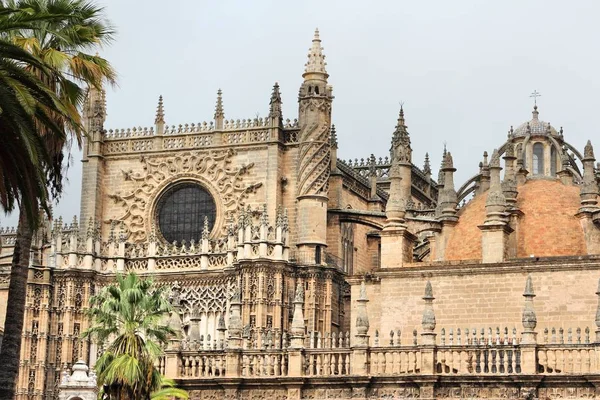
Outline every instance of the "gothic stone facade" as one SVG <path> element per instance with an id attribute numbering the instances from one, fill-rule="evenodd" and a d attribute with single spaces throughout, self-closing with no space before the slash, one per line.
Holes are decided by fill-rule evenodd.
<path id="1" fill-rule="evenodd" d="M 183 334 L 170 342 L 157 366 L 190 392 L 192 399 L 289 399 L 520 398 L 525 399 L 600 398 L 600 315 L 597 311 L 600 242 L 597 171 L 591 143 L 581 152 L 565 141 L 563 132 L 540 120 L 536 106 L 531 120 L 509 131 L 507 140 L 484 158 L 474 176 L 461 186 L 455 185 L 452 154 L 446 151 L 436 181 L 427 156 L 422 168 L 413 164 L 410 137 L 401 108 L 388 157 L 346 161 L 337 158 L 337 136 L 331 121 L 332 95 L 318 31 L 313 40 L 298 97 L 298 119 L 283 119 L 278 84 L 273 88 L 267 117 L 242 120 L 226 119 L 220 90 L 213 122 L 166 126 L 163 99 L 159 99 L 154 128 L 104 129 L 106 109 L 103 92 L 91 89 L 84 111 L 90 136 L 84 148 L 81 214 L 66 225 L 60 217 L 37 232 L 31 266 L 17 399 L 58 399 L 62 375 L 81 359 L 92 368 L 101 348 L 79 336 L 89 326 L 84 314 L 91 296 L 121 272 L 134 271 L 170 288 L 174 310 L 168 322 Z M 15 231 L 0 229 L 0 305 L 5 304 Z M 0 306 L 0 327 L 7 311 Z"/>

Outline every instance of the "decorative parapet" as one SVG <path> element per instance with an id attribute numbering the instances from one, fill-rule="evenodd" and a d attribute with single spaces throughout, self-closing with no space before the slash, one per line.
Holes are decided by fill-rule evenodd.
<path id="1" fill-rule="evenodd" d="M 298 135 L 299 129 L 297 120 L 291 121 L 287 119 L 283 125 L 282 137 L 278 137 L 277 132 L 278 127 L 273 127 L 268 118 L 256 118 L 252 119 L 224 120 L 223 129 L 217 130 L 213 122 L 207 122 L 173 125 L 164 125 L 164 131 L 160 134 L 152 127 L 136 127 L 124 129 L 109 129 L 104 132 L 103 154 L 110 155 L 158 151 L 166 149 L 190 149 L 203 148 L 220 145 L 229 145 L 263 143 L 274 141 L 281 141 L 287 144 L 293 144 L 298 142 Z"/>
<path id="2" fill-rule="evenodd" d="M 232 267 L 235 262 L 262 259 L 289 262 L 288 229 L 287 215 L 282 210 L 278 213 L 275 226 L 270 225 L 265 215 L 258 223 L 245 211 L 240 213 L 240 220 L 237 226 L 231 224 L 226 237 L 215 240 L 204 237 L 197 242 L 168 243 L 159 241 L 154 234 L 150 234 L 148 241 L 136 243 L 126 242 L 124 232 L 121 227 L 117 233 L 115 225 L 111 225 L 111 231 L 107 242 L 101 241 L 97 225 L 90 221 L 91 227 L 86 235 L 82 236 L 75 220 L 70 226 L 62 225 L 61 218 L 56 222 L 52 237 L 51 266 L 58 268 L 79 268 L 106 272 L 125 271 L 188 270 L 218 270 Z"/>

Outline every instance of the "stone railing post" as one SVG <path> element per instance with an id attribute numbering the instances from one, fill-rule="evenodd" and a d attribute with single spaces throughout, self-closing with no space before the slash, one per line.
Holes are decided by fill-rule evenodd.
<path id="1" fill-rule="evenodd" d="M 435 374 L 435 351 L 436 333 L 434 332 L 436 324 L 435 314 L 433 308 L 433 303 L 434 297 L 431 282 L 427 281 L 424 295 L 422 298 L 425 302 L 425 306 L 422 317 L 422 330 L 421 337 L 422 341 L 421 346 L 421 374 Z"/>
<path id="2" fill-rule="evenodd" d="M 370 324 L 369 323 L 368 315 L 366 305 L 369 301 L 366 294 L 366 287 L 364 279 L 361 283 L 359 298 L 356 300 L 358 304 L 357 306 L 356 329 L 355 342 L 352 347 L 352 351 L 350 365 L 351 375 L 367 376 L 369 373 L 369 361 L 368 357 L 369 343 L 369 337 L 368 333 Z"/>
<path id="3" fill-rule="evenodd" d="M 524 329 L 522 333 L 521 346 L 521 368 L 523 374 L 535 374 L 537 371 L 536 344 L 537 333 L 534 331 L 537 324 L 537 319 L 535 311 L 533 307 L 533 299 L 535 295 L 533 288 L 531 275 L 528 275 L 526 282 L 526 286 L 523 295 L 525 298 L 524 306 L 522 314 L 522 324 Z"/>
<path id="4" fill-rule="evenodd" d="M 180 374 L 180 365 L 179 360 L 180 344 L 180 340 L 173 340 L 169 342 L 168 348 L 165 352 L 165 369 L 164 373 L 167 378 L 174 379 L 178 378 Z"/>

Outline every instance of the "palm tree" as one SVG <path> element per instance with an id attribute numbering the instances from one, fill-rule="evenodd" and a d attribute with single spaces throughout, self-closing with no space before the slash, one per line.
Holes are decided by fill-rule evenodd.
<path id="1" fill-rule="evenodd" d="M 26 292 L 27 270 L 31 235 L 26 233 L 37 226 L 38 218 L 38 206 L 48 210 L 50 196 L 47 187 L 47 166 L 52 165 L 54 158 L 46 144 L 48 136 L 59 140 L 66 140 L 66 129 L 81 130 L 79 114 L 63 102 L 58 95 L 43 82 L 55 73 L 52 68 L 36 57 L 5 39 L 11 31 L 36 23 L 65 17 L 45 14 L 8 19 L 20 10 L 8 9 L 0 2 L 0 139 L 3 143 L 0 147 L 0 208 L 8 212 L 18 204 L 21 212 L 20 220 L 22 227 L 17 233 L 18 237 L 14 252 L 16 258 L 20 263 L 12 266 L 7 309 L 9 314 L 5 323 L 3 343 L 0 354 L 4 366 L 0 370 L 0 398 L 13 399 L 18 369 Z M 46 136 L 39 135 L 42 130 Z"/>
<path id="2" fill-rule="evenodd" d="M 171 305 L 166 299 L 164 287 L 154 288 L 151 279 L 142 280 L 134 272 L 125 276 L 117 275 L 115 284 L 106 287 L 97 295 L 90 299 L 90 308 L 88 313 L 91 318 L 91 327 L 84 333 L 84 337 L 93 337 L 105 350 L 95 366 L 102 395 L 115 400 L 128 400 L 169 399 L 173 397 L 188 399 L 187 392 L 174 387 L 173 381 L 164 378 L 154 366 L 155 361 L 162 355 L 162 348 L 175 333 L 171 327 L 164 322 L 171 311 Z"/>
<path id="3" fill-rule="evenodd" d="M 15 200 L 21 200 L 19 222 L 12 263 L 3 346 L 0 350 L 0 359 L 7 360 L 7 365 L 0 372 L 0 398 L 12 398 L 17 375 L 26 296 L 27 274 L 32 237 L 39 222 L 38 208 L 42 206 L 48 213 L 50 199 L 58 197 L 62 190 L 64 147 L 73 139 L 80 145 L 83 133 L 79 112 L 85 98 L 85 86 L 101 87 L 103 81 L 115 83 L 115 72 L 105 59 L 86 53 L 112 40 L 113 31 L 103 14 L 103 9 L 89 1 L 73 0 L 10 0 L 0 4 L 0 40 L 12 49 L 17 49 L 38 62 L 20 63 L 21 70 L 41 82 L 47 91 L 60 102 L 62 109 L 56 110 L 47 106 L 41 107 L 37 96 L 27 94 L 14 85 L 8 89 L 22 103 L 45 110 L 45 114 L 35 119 L 28 139 L 37 145 L 37 152 L 22 152 L 19 147 L 31 148 L 20 143 L 21 137 L 8 137 L 16 149 L 7 148 L 11 155 L 0 154 L 4 167 L 0 172 L 0 201 L 4 192 L 9 193 L 2 205 L 9 212 L 14 206 Z M 2 181 L 18 182 L 11 191 L 3 190 Z M 12 160 L 26 164 L 23 168 L 16 168 Z M 19 171 L 28 175 L 19 178 Z"/>

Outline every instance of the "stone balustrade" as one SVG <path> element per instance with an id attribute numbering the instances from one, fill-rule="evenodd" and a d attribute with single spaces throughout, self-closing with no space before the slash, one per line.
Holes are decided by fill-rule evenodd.
<path id="1" fill-rule="evenodd" d="M 199 242 L 168 243 L 157 238 L 155 234 L 151 234 L 148 241 L 141 243 L 127 243 L 127 233 L 122 226 L 118 231 L 113 223 L 107 241 L 101 241 L 99 226 L 90 220 L 86 233 L 81 232 L 76 217 L 70 225 L 63 225 L 62 219 L 57 220 L 52 234 L 51 267 L 67 269 L 71 268 L 88 269 L 100 272 L 112 272 L 135 271 L 139 272 L 163 270 L 220 270 L 233 267 L 234 263 L 244 260 L 254 260 L 289 261 L 288 230 L 287 214 L 280 210 L 277 215 L 275 225 L 271 225 L 266 216 L 264 209 L 260 221 L 255 222 L 249 214 L 242 213 L 237 225 L 230 223 L 225 237 L 210 240 L 207 223 Z"/>

